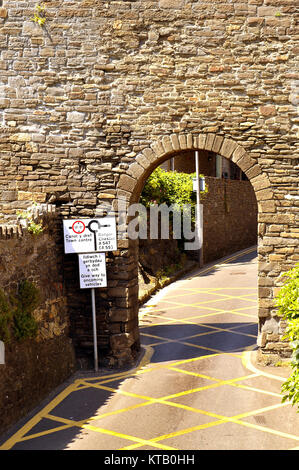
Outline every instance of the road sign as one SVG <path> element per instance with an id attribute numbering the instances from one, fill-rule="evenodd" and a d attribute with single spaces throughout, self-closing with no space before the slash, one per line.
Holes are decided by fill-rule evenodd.
<path id="1" fill-rule="evenodd" d="M 113 251 L 117 250 L 116 222 L 115 217 L 108 216 L 98 219 L 79 219 L 65 220 L 63 221 L 64 235 L 64 241 L 65 253 L 85 253 L 100 252 Z"/>
<path id="2" fill-rule="evenodd" d="M 80 284 L 80 288 L 90 288 L 92 289 L 100 287 L 107 287 L 106 264 L 105 253 L 92 253 L 88 254 L 78 254 L 79 260 Z"/>
<path id="3" fill-rule="evenodd" d="M 199 177 L 200 192 L 201 191 L 205 191 L 205 178 Z M 198 185 L 198 183 L 197 178 L 193 178 L 193 191 L 197 191 Z"/>

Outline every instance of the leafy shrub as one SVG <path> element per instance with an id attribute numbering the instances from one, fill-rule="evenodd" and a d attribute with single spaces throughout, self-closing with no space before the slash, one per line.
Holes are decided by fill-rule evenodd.
<path id="1" fill-rule="evenodd" d="M 184 204 L 196 204 L 196 195 L 193 189 L 193 180 L 196 176 L 196 173 L 189 174 L 181 172 L 163 170 L 162 168 L 158 167 L 152 173 L 147 180 L 141 195 L 140 202 L 146 206 L 153 204 L 160 204 L 165 203 L 169 205 L 176 203 L 181 206 Z"/>
<path id="2" fill-rule="evenodd" d="M 38 324 L 33 315 L 33 311 L 36 309 L 40 302 L 40 294 L 38 288 L 32 283 L 30 281 L 24 280 L 19 285 L 17 294 L 7 296 L 2 289 L 0 292 L 0 341 L 9 342 L 11 338 L 11 333 L 13 333 L 15 340 L 21 340 L 27 338 L 32 338 L 36 336 L 38 328 Z"/>
<path id="3" fill-rule="evenodd" d="M 1 288 L 0 291 L 0 339 L 4 342 L 9 342 L 10 340 L 10 325 L 12 318 L 12 314 L 10 306 L 5 294 Z"/>
<path id="4" fill-rule="evenodd" d="M 25 280 L 20 283 L 17 295 L 13 300 L 15 306 L 14 311 L 14 334 L 17 340 L 35 337 L 37 333 L 38 325 L 35 319 L 32 314 L 35 309 L 36 309 L 40 302 L 40 294 L 38 288 L 34 284 L 29 281 Z"/>
<path id="5" fill-rule="evenodd" d="M 195 217 L 196 197 L 196 192 L 193 191 L 193 180 L 196 176 L 196 173 L 189 174 L 180 172 L 163 170 L 163 169 L 159 167 L 154 170 L 147 180 L 140 197 L 140 202 L 146 207 L 156 204 L 159 205 L 164 203 L 168 205 L 176 204 L 182 208 L 184 204 L 189 204 L 191 207 L 192 221 L 194 222 Z M 208 192 L 207 184 L 205 191 L 201 191 L 201 198 Z"/>
<path id="6" fill-rule="evenodd" d="M 282 393 L 286 393 L 281 401 L 291 400 L 292 405 L 298 404 L 298 413 L 299 411 L 299 263 L 294 268 L 283 274 L 286 279 L 276 298 L 276 304 L 278 307 L 278 313 L 287 321 L 287 325 L 285 338 L 289 339 L 292 350 L 291 366 L 293 371 L 290 377 L 282 386 Z"/>

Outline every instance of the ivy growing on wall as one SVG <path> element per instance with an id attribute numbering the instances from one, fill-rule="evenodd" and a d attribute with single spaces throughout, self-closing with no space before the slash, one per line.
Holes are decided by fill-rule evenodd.
<path id="1" fill-rule="evenodd" d="M 27 280 L 23 280 L 19 284 L 16 294 L 14 293 L 7 294 L 0 288 L 0 340 L 6 342 L 10 342 L 12 338 L 18 341 L 28 338 L 34 338 L 37 334 L 38 328 L 38 324 L 33 315 L 33 313 L 40 303 L 40 292 L 35 284 Z"/>

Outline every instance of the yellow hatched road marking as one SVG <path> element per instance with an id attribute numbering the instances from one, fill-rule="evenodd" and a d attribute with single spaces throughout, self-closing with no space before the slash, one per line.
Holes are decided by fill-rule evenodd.
<path id="1" fill-rule="evenodd" d="M 187 291 L 187 292 L 183 294 L 178 294 L 177 295 L 176 290 L 174 294 L 167 294 L 163 297 L 163 301 L 161 298 L 160 302 L 170 302 L 171 299 L 175 298 L 188 297 L 196 295 L 206 294 L 212 296 L 222 297 L 222 299 L 215 299 L 216 302 L 216 300 L 239 299 L 251 302 L 257 301 L 257 294 L 245 294 L 237 296 L 235 295 L 230 295 L 222 293 L 218 293 L 214 290 L 208 291 L 194 288 L 194 289 L 189 288 L 187 289 L 183 289 Z M 211 299 L 207 300 L 212 302 L 215 301 Z M 253 297 L 254 295 L 254 299 L 248 298 L 249 297 Z"/>
<path id="2" fill-rule="evenodd" d="M 286 437 L 290 439 L 299 440 L 299 437 L 295 436 L 268 428 L 246 422 L 241 420 L 240 417 L 245 418 L 252 415 L 272 410 L 281 407 L 286 406 L 286 404 L 280 404 L 274 405 L 231 417 L 223 416 L 215 413 L 207 412 L 203 410 L 196 409 L 187 406 L 183 406 L 184 409 L 195 412 L 203 414 L 211 417 L 218 418 L 217 420 L 212 422 L 177 431 L 154 438 L 152 441 L 156 442 L 167 439 L 194 432 L 195 431 L 222 424 L 231 422 L 273 434 L 278 435 L 282 437 Z M 125 450 L 136 448 L 141 446 L 135 444 L 134 446 L 126 447 Z"/>
<path id="3" fill-rule="evenodd" d="M 199 387 L 185 391 L 170 395 L 161 398 L 163 401 L 188 395 L 194 393 L 209 389 L 220 387 L 220 386 L 233 384 L 234 382 L 244 380 L 249 378 L 256 377 L 256 374 L 252 374 L 247 376 L 235 378 L 234 379 L 222 380 L 216 383 L 210 384 L 205 386 Z"/>
<path id="4" fill-rule="evenodd" d="M 154 442 L 180 436 L 186 434 L 191 433 L 195 431 L 204 429 L 217 425 L 222 424 L 226 422 L 225 420 L 217 420 L 211 422 L 200 425 L 199 425 L 186 429 L 163 435 L 153 439 L 150 441 Z M 133 444 L 135 445 L 128 446 L 121 449 L 119 450 L 132 450 L 137 448 L 141 446 L 138 444 Z"/>
<path id="5" fill-rule="evenodd" d="M 126 440 L 130 440 L 141 445 L 150 445 L 157 448 L 164 450 L 177 450 L 173 447 L 170 447 L 162 444 L 158 444 L 150 441 L 150 440 L 140 438 L 115 431 L 113 431 L 88 424 L 86 422 L 78 421 L 74 421 L 70 419 L 63 418 L 61 417 L 51 416 L 51 418 L 66 424 L 68 428 L 69 427 L 78 427 L 78 428 L 91 430 L 102 434 L 106 434 L 115 437 L 121 438 Z"/>
<path id="6" fill-rule="evenodd" d="M 11 449 L 14 445 L 22 439 L 25 434 L 29 432 L 32 428 L 40 422 L 44 416 L 48 414 L 59 404 L 74 391 L 77 391 L 82 382 L 81 379 L 77 379 L 70 385 L 60 393 L 47 405 L 23 426 L 12 436 L 0 446 L 0 450 L 7 450 Z M 140 363 L 136 368 L 129 372 L 131 375 L 135 370 L 135 373 L 140 370 L 142 370 L 145 365 L 150 359 L 153 354 L 152 348 L 148 347 L 145 352 L 145 354 Z M 101 378 L 111 378 L 128 376 L 128 372 L 118 374 L 113 374 L 104 376 Z"/>
<path id="7" fill-rule="evenodd" d="M 19 430 L 0 447 L 0 450 L 7 450 L 11 448 L 16 442 L 20 441 L 23 436 L 28 432 L 42 419 L 44 414 L 48 413 L 66 398 L 72 391 L 76 390 L 76 385 L 77 384 L 73 383 L 64 390 L 46 406 L 38 413 L 31 419 Z"/>
<path id="8" fill-rule="evenodd" d="M 145 402 L 109 412 L 80 421 L 65 420 L 45 412 L 47 407 L 43 410 L 22 428 L 23 436 L 18 440 L 26 440 L 70 427 L 74 426 L 133 441 L 132 445 L 126 447 L 125 449 L 141 447 L 145 445 L 165 449 L 175 449 L 158 443 L 162 440 L 224 423 L 231 422 L 298 441 L 299 437 L 277 431 L 270 428 L 242 421 L 243 418 L 273 409 L 288 405 L 288 403 L 274 405 L 264 408 L 240 414 L 232 417 L 228 417 L 169 401 L 172 399 L 209 388 L 219 387 L 223 385 L 228 385 L 271 395 L 277 397 L 281 396 L 275 393 L 238 383 L 249 378 L 265 375 L 257 370 L 253 374 L 228 380 L 223 380 L 182 370 L 178 366 L 203 359 L 224 355 L 221 351 L 209 349 L 217 353 L 189 359 L 182 360 L 162 365 L 141 367 L 129 372 L 111 374 L 101 377 L 79 379 L 64 391 L 64 398 L 61 393 L 57 398 L 57 404 L 64 399 L 67 395 L 86 387 L 95 387 L 144 400 Z M 112 431 L 92 425 L 89 422 L 153 404 L 163 404 L 206 415 L 218 419 L 209 423 L 178 431 L 151 439 L 144 439 Z M 189 375 L 193 375 L 215 381 L 216 383 L 156 399 L 156 398 L 144 396 L 105 386 L 102 384 L 131 377 L 162 368 L 176 371 Z M 209 326 L 212 331 L 201 333 L 176 340 L 167 339 L 144 333 L 147 336 L 163 340 L 165 344 L 171 342 L 176 342 L 208 350 L 208 348 L 183 341 L 219 331 L 227 331 L 248 336 L 254 335 L 233 331 L 234 327 L 225 329 Z M 46 418 L 62 422 L 64 425 L 33 435 L 23 437 L 33 426 L 39 422 L 42 418 Z M 251 306 L 230 311 L 203 307 L 198 303 L 194 307 L 215 311 L 207 315 L 188 317 L 192 319 L 217 315 L 223 313 L 229 313 L 254 318 L 253 315 L 239 312 L 239 310 L 247 310 L 254 307 Z M 224 353 L 229 356 L 243 359 L 243 365 L 247 366 L 246 353 L 241 356 L 234 353 Z M 184 306 L 191 306 L 183 303 L 176 307 L 169 308 L 178 308 Z M 181 320 L 171 319 L 168 325 Z M 233 296 L 226 296 L 225 300 L 229 298 L 238 298 Z M 253 303 L 252 299 L 242 299 Z M 50 411 L 52 401 L 48 406 Z M 15 438 L 17 432 L 11 439 Z M 3 445 L 0 449 L 4 449 Z"/>
<path id="9" fill-rule="evenodd" d="M 208 292 L 204 291 L 196 292 L 195 289 L 188 289 L 189 291 L 188 293 L 182 294 L 174 294 L 169 297 L 165 296 L 164 300 L 160 300 L 160 302 L 172 303 L 169 299 L 181 297 L 189 297 L 195 295 L 201 294 L 205 294 L 213 296 L 221 297 L 221 299 L 211 299 L 197 303 L 199 306 L 201 302 L 202 303 L 216 302 L 229 299 L 234 299 L 247 301 L 252 302 L 257 302 L 257 299 L 255 294 L 254 297 L 256 298 L 252 299 L 248 298 L 249 296 L 253 297 L 253 294 L 249 294 L 240 296 L 236 296 L 224 294 L 218 294 L 213 291 L 214 292 Z"/>
<path id="10" fill-rule="evenodd" d="M 212 299 L 200 302 L 200 301 L 188 304 L 181 302 L 177 301 L 179 302 L 168 300 L 160 300 L 160 303 L 165 303 L 187 307 L 199 307 L 203 305 L 209 304 L 213 304 L 226 301 L 226 300 L 230 300 L 227 298 L 222 298 L 220 299 Z M 252 301 L 254 300 L 251 301 L 256 303 L 254 304 L 258 304 L 256 300 Z M 169 307 L 166 307 L 162 305 L 162 308 L 166 308 L 167 309 Z M 235 299 L 234 297 L 230 297 L 230 299 Z M 244 299 L 247 301 L 250 299 Z M 253 306 L 255 305 L 251 306 L 249 307 L 255 307 Z"/>
<path id="11" fill-rule="evenodd" d="M 212 313 L 195 316 L 187 317 L 183 320 L 189 321 L 187 320 L 194 318 L 199 318 L 207 316 L 211 316 L 220 313 L 231 313 L 243 316 L 248 316 L 252 318 L 257 318 L 257 315 L 253 315 L 241 313 L 238 312 L 241 310 L 245 310 L 255 308 L 254 306 L 243 307 L 241 308 L 229 310 L 230 309 L 218 309 L 214 307 L 208 307 L 193 305 L 188 305 L 181 304 L 171 307 L 166 307 L 153 310 L 155 312 L 160 312 L 164 310 L 168 311 L 169 310 L 173 310 L 178 309 L 182 307 L 191 307 L 195 309 L 197 308 L 201 310 L 208 310 L 212 311 Z M 163 315 L 163 319 L 168 317 Z"/>
<path id="12" fill-rule="evenodd" d="M 239 327 L 239 325 L 234 326 L 229 328 L 222 328 L 203 323 L 199 324 L 195 322 L 191 322 L 187 324 L 191 324 L 209 329 L 211 331 L 207 331 L 192 335 L 188 336 L 182 337 L 179 339 L 171 339 L 166 337 L 155 335 L 141 331 L 142 336 L 151 337 L 169 342 L 181 341 L 184 339 L 191 339 L 197 337 L 213 334 L 220 332 L 227 332 L 241 335 L 242 336 L 246 336 L 254 338 L 256 338 L 256 335 L 248 333 L 245 333 L 241 331 L 234 331 L 235 329 Z M 251 325 L 254 325 L 257 324 L 252 322 Z M 181 322 L 181 321 L 179 321 L 178 327 Z M 152 325 L 150 326 L 154 326 L 156 325 Z M 185 322 L 182 322 L 183 323 L 185 324 Z"/>

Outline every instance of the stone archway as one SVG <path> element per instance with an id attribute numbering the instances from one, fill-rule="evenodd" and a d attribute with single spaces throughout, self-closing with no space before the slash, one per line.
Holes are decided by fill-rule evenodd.
<path id="1" fill-rule="evenodd" d="M 121 175 L 118 182 L 116 195 L 118 200 L 123 200 L 128 205 L 139 201 L 139 197 L 146 180 L 153 170 L 172 155 L 183 150 L 205 150 L 214 152 L 234 162 L 246 175 L 251 183 L 254 190 L 258 205 L 258 214 L 273 214 L 276 210 L 273 192 L 267 174 L 263 173 L 259 164 L 246 151 L 242 146 L 232 139 L 212 133 L 202 134 L 174 134 L 167 136 L 162 136 L 136 156 L 135 161 L 130 164 L 126 172 Z M 132 240 L 122 240 L 121 247 L 127 250 L 127 259 L 131 259 L 131 274 L 124 285 L 122 301 L 122 314 L 115 309 L 115 316 L 111 313 L 111 321 L 121 320 L 127 325 L 123 327 L 124 333 L 111 336 L 111 346 L 114 356 L 119 358 L 120 363 L 125 362 L 131 355 L 132 349 L 138 348 L 139 342 L 138 317 L 138 291 L 137 268 L 138 247 L 136 242 Z M 261 326 L 267 317 L 271 317 L 271 312 L 260 302 L 260 296 L 258 313 L 259 319 L 259 337 L 260 339 Z M 259 236 L 258 250 L 262 247 L 264 230 L 263 224 L 259 224 L 258 232 Z M 113 288 L 109 291 L 113 298 Z M 259 274 L 261 269 L 259 265 Z M 259 338 L 258 345 L 261 342 Z"/>

